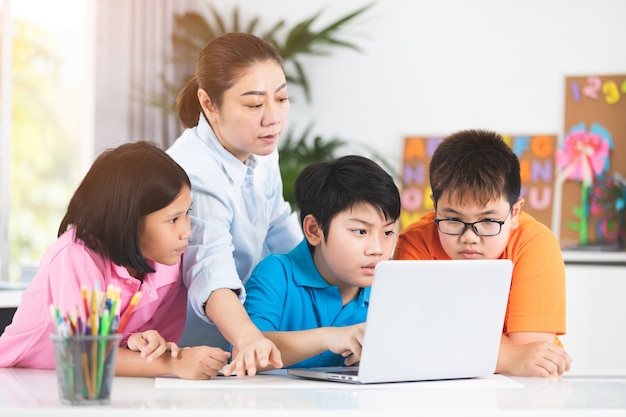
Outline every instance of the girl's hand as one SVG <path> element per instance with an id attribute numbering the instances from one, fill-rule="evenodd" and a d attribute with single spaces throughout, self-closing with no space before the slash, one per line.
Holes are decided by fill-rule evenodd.
<path id="1" fill-rule="evenodd" d="M 155 330 L 148 330 L 146 331 L 133 334 L 129 337 L 127 343 L 128 349 L 141 352 L 141 357 L 146 357 L 148 362 L 150 362 L 159 357 L 164 353 L 169 350 L 173 358 L 178 357 L 179 349 L 176 343 L 168 342 Z"/>

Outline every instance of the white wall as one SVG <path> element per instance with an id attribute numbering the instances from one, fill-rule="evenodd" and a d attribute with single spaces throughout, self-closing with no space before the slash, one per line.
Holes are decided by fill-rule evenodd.
<path id="1" fill-rule="evenodd" d="M 626 343 L 626 336 L 623 331 L 626 326 L 626 306 L 623 301 L 626 290 L 626 265 L 574 265 L 566 265 L 567 283 L 567 334 L 561 337 L 564 346 L 573 359 L 570 374 L 603 375 L 626 375 L 626 355 L 624 355 L 624 347 Z"/>
<path id="2" fill-rule="evenodd" d="M 314 102 L 312 106 L 306 106 L 302 100 L 292 104 L 291 124 L 304 127 L 311 120 L 316 120 L 316 132 L 369 144 L 380 151 L 392 161 L 400 164 L 404 136 L 410 135 L 442 135 L 460 129 L 478 127 L 494 129 L 509 134 L 561 133 L 565 75 L 622 74 L 626 72 L 626 55 L 623 42 L 626 37 L 626 0 L 531 0 L 521 1 L 499 0 L 379 0 L 371 10 L 359 20 L 361 24 L 345 33 L 363 47 L 364 53 L 337 49 L 331 58 L 308 59 Z M 236 0 L 242 10 L 251 15 L 258 14 L 270 24 L 282 16 L 292 23 L 323 9 L 320 23 L 327 23 L 370 2 L 362 0 L 324 1 L 258 0 Z M 231 9 L 222 2 L 214 2 L 223 10 Z"/>

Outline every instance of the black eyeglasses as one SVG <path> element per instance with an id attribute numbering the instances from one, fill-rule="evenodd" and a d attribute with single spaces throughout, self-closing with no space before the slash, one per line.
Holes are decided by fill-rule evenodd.
<path id="1" fill-rule="evenodd" d="M 512 210 L 509 210 L 506 217 L 502 221 L 494 220 L 482 220 L 472 223 L 468 223 L 455 219 L 441 219 L 435 218 L 434 220 L 440 232 L 449 235 L 462 235 L 469 226 L 477 236 L 496 236 L 501 232 L 502 226 L 510 215 Z"/>

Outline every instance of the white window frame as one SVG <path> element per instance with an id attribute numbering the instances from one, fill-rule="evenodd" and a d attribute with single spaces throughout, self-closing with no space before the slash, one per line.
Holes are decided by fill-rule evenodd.
<path id="1" fill-rule="evenodd" d="M 1 205 L 0 216 L 0 283 L 9 279 L 9 233 L 8 229 L 10 201 L 11 139 L 11 127 L 12 111 L 11 107 L 12 89 L 12 29 L 10 7 L 10 0 L 2 0 L 2 37 L 2 48 L 0 82 L 0 176 L 0 201 Z"/>
<path id="2" fill-rule="evenodd" d="M 2 44 L 0 86 L 0 229 L 0 288 L 9 285 L 10 273 L 10 244 L 9 227 L 11 175 L 12 90 L 13 46 L 11 6 L 11 0 L 0 0 L 2 28 Z M 95 91 L 95 56 L 96 34 L 96 2 L 88 1 L 85 5 L 85 45 L 84 50 L 80 51 L 84 59 L 83 63 L 85 83 L 82 108 L 84 113 L 79 116 L 82 122 L 80 164 L 81 171 L 85 173 L 94 159 Z M 21 282 L 25 277 L 20 277 Z"/>

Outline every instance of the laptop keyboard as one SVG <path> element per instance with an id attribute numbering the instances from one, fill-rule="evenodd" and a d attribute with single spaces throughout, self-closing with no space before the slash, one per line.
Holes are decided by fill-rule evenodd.
<path id="1" fill-rule="evenodd" d="M 334 372 L 335 373 L 345 375 L 357 376 L 358 374 L 358 369 L 347 369 L 343 370 L 344 369 Z"/>

